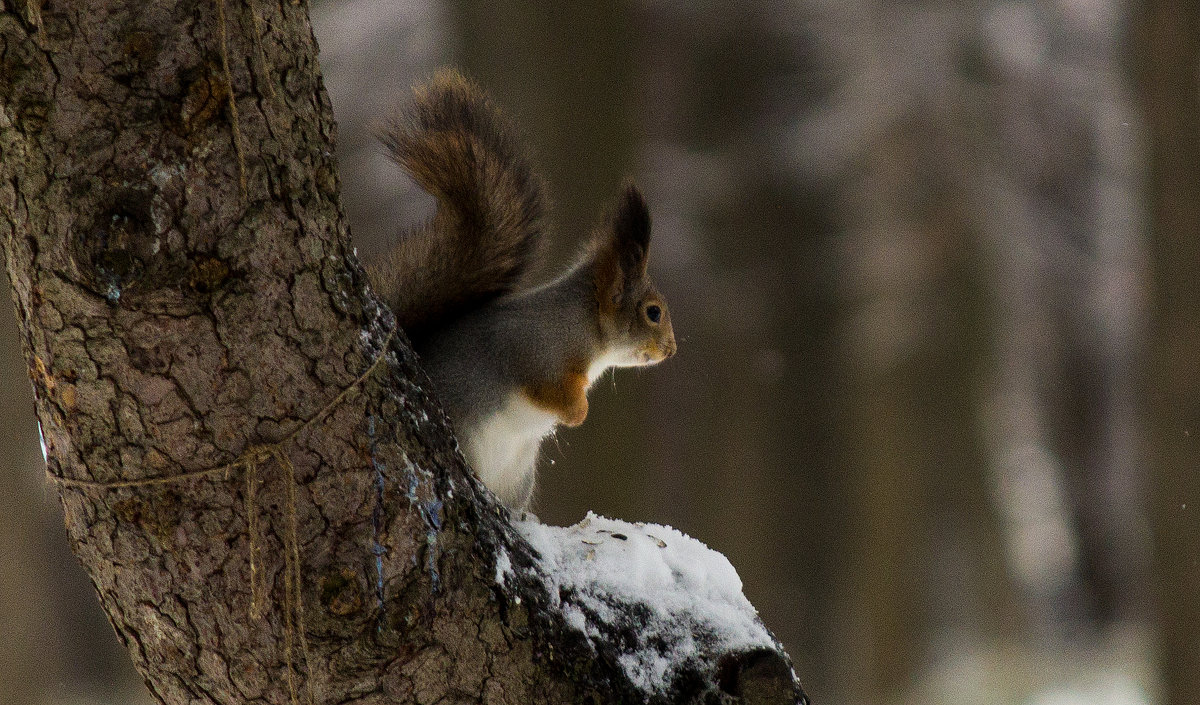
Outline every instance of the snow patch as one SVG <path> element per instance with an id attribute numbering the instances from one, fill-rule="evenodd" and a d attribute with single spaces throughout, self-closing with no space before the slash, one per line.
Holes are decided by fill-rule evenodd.
<path id="1" fill-rule="evenodd" d="M 511 561 L 507 551 L 502 547 L 500 547 L 496 558 L 495 579 L 496 583 L 503 585 L 507 576 L 511 575 L 513 571 Z"/>
<path id="2" fill-rule="evenodd" d="M 668 526 L 611 520 L 589 512 L 585 519 L 572 527 L 550 527 L 528 519 L 513 525 L 540 555 L 540 565 L 548 578 L 551 603 L 562 612 L 565 622 L 591 641 L 603 633 L 619 632 L 634 637 L 618 660 L 629 679 L 645 692 L 665 692 L 678 668 L 705 655 L 779 647 L 742 593 L 742 582 L 727 558 L 700 542 Z"/>
<path id="3" fill-rule="evenodd" d="M 48 463 L 48 456 L 47 447 L 42 427 L 39 419 L 37 422 L 38 428 L 39 440 L 44 463 Z"/>

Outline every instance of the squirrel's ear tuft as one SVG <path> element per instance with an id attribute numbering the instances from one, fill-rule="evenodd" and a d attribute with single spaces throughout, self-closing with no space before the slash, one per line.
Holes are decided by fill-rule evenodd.
<path id="1" fill-rule="evenodd" d="M 613 218 L 613 243 L 619 257 L 622 269 L 626 276 L 632 279 L 643 276 L 646 272 L 650 234 L 650 216 L 645 199 L 636 186 L 629 184 L 624 189 Z"/>
<path id="2" fill-rule="evenodd" d="M 615 310 L 624 295 L 626 288 L 646 275 L 650 230 L 650 217 L 644 197 L 634 185 L 627 185 L 624 190 L 607 226 L 600 231 L 594 241 L 594 270 L 596 294 L 602 310 L 607 311 Z"/>

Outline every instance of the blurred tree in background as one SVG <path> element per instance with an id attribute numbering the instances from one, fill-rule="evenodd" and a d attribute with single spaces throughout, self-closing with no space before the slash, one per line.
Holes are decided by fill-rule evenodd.
<path id="1" fill-rule="evenodd" d="M 525 130 L 555 203 L 556 240 L 547 275 L 563 267 L 628 175 L 643 185 L 651 200 L 656 240 L 652 269 L 672 307 L 681 353 L 654 370 L 618 372 L 593 390 L 588 424 L 562 432 L 546 454 L 536 512 L 549 523 L 574 523 L 589 509 L 621 518 L 671 523 L 729 555 L 765 620 L 784 641 L 813 700 L 824 704 L 977 703 L 1188 705 L 1200 701 L 1200 538 L 1196 416 L 1200 409 L 1200 251 L 1200 22 L 1195 4 L 1106 0 L 836 1 L 492 3 L 371 0 L 319 0 L 313 9 L 326 80 L 339 121 L 345 204 L 364 260 L 403 226 L 429 214 L 432 204 L 382 155 L 368 129 L 404 99 L 409 85 L 447 63 L 474 75 Z M 0 631 L 0 687 L 0 703 L 136 702 L 129 669 L 66 549 L 42 484 L 27 386 L 10 333 L 7 438 L 14 487 L 0 508 L 6 551 L 0 570 Z M 1146 602 L 1156 584 L 1159 610 Z"/>
<path id="2" fill-rule="evenodd" d="M 1150 147 L 1147 198 L 1149 243 L 1154 267 L 1150 284 L 1151 309 L 1147 356 L 1146 400 L 1151 493 L 1150 516 L 1154 528 L 1155 584 L 1159 610 L 1159 633 L 1166 702 L 1171 705 L 1200 702 L 1200 543 L 1200 437 L 1200 275 L 1200 112 L 1200 7 L 1195 3 L 1152 0 L 1142 8 L 1138 26 L 1141 46 L 1136 58 Z"/>

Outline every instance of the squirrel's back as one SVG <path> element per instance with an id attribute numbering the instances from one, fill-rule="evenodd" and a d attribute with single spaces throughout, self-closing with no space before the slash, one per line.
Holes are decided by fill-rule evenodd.
<path id="1" fill-rule="evenodd" d="M 373 283 L 412 340 L 419 340 L 432 326 L 439 326 L 516 289 L 537 258 L 543 233 L 544 200 L 542 183 L 516 145 L 509 123 L 478 86 L 457 72 L 446 69 L 415 90 L 412 108 L 389 124 L 380 136 L 392 157 L 425 190 L 437 199 L 437 210 L 433 219 L 400 237 L 394 246 L 369 268 Z"/>

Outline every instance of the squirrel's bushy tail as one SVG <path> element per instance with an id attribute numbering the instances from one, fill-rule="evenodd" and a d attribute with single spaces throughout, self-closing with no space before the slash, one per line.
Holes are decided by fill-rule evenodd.
<path id="1" fill-rule="evenodd" d="M 415 102 L 407 112 L 384 129 L 380 137 L 394 159 L 439 203 L 432 221 L 404 235 L 372 270 L 372 280 L 410 337 L 417 339 L 430 324 L 442 324 L 515 289 L 537 256 L 543 231 L 543 186 L 516 145 L 509 124 L 478 86 L 454 70 L 445 70 L 414 90 Z"/>

